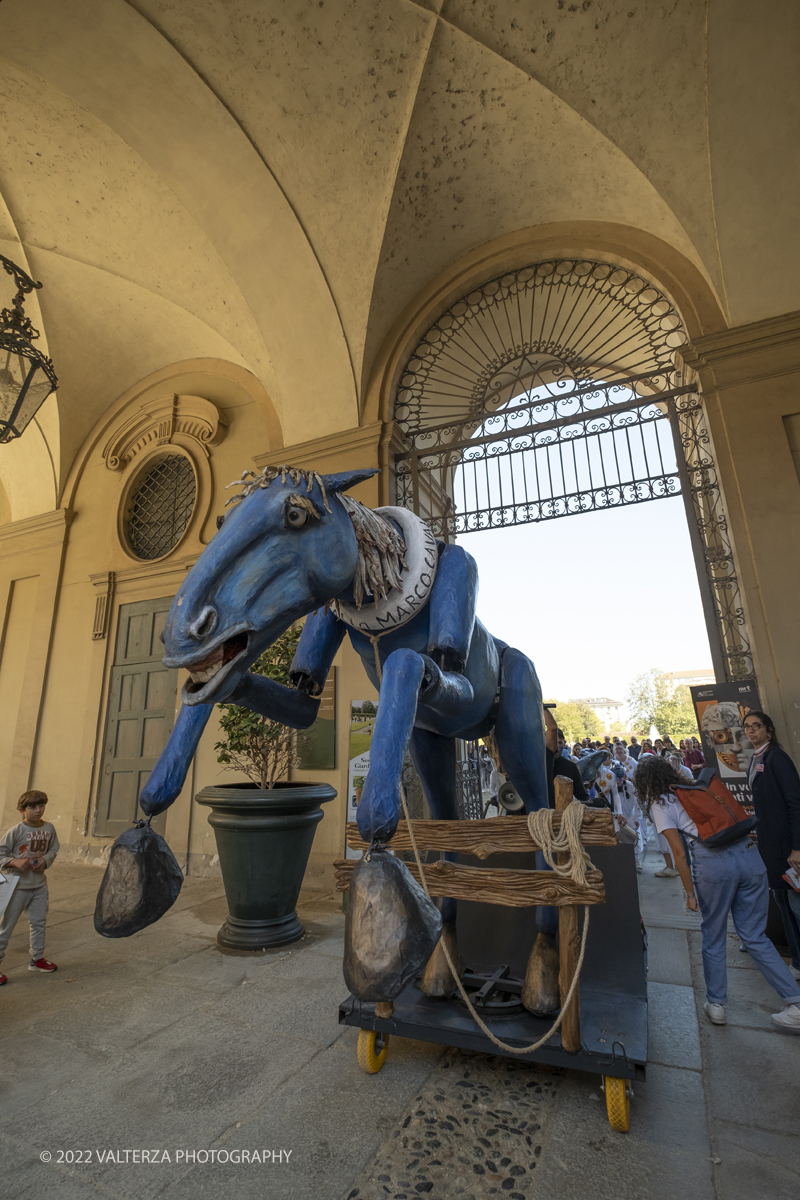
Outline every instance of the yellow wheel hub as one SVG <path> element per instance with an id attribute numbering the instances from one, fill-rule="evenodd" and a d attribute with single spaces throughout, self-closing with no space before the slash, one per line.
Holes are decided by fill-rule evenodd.
<path id="1" fill-rule="evenodd" d="M 630 1127 L 630 1094 L 627 1080 L 606 1076 L 604 1080 L 608 1119 L 612 1129 L 622 1133 L 628 1132 Z"/>
<path id="2" fill-rule="evenodd" d="M 389 1039 L 389 1035 L 368 1030 L 361 1030 L 358 1037 L 357 1050 L 357 1056 L 359 1067 L 366 1073 L 371 1074 L 379 1072 L 385 1063 Z"/>

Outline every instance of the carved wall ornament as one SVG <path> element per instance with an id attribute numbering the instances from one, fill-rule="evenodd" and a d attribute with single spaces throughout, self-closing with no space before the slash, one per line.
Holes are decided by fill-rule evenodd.
<path id="1" fill-rule="evenodd" d="M 108 469 L 117 472 L 123 472 L 140 453 L 171 444 L 187 445 L 187 441 L 195 448 L 200 448 L 208 458 L 209 448 L 219 445 L 227 434 L 227 422 L 224 416 L 211 401 L 198 396 L 173 394 L 146 403 L 115 430 L 103 449 L 103 458 Z"/>

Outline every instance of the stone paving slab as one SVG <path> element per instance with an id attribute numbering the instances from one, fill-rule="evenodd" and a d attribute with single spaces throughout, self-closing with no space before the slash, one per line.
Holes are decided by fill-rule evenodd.
<path id="1" fill-rule="evenodd" d="M 241 1030 L 210 1014 L 197 1013 L 190 1023 L 177 1019 L 168 1027 L 154 1033 L 144 1044 L 110 1058 L 100 1069 L 88 1072 L 36 1105 L 34 1130 L 29 1110 L 22 1110 L 5 1119 L 7 1137 L 29 1143 L 33 1155 L 60 1148 L 210 1148 L 228 1131 L 262 1106 L 266 1099 L 320 1052 L 316 1043 L 294 1036 L 242 1037 Z M 120 1196 L 145 1200 L 162 1192 L 170 1178 L 149 1165 L 130 1165 L 122 1172 L 117 1165 L 95 1162 L 76 1168 L 75 1178 L 109 1187 Z M 44 1186 L 49 1164 L 42 1164 L 38 1174 Z"/>
<path id="2" fill-rule="evenodd" d="M 800 1065 L 800 1036 L 773 1026 L 774 1031 L 764 1031 L 730 1025 L 714 1026 L 707 1023 L 701 1029 L 704 1059 L 714 1119 L 742 1124 L 767 1133 L 781 1133 L 797 1137 L 800 1126 L 800 1104 L 798 1100 L 798 1069 Z"/>
<path id="3" fill-rule="evenodd" d="M 377 1075 L 366 1075 L 358 1068 L 356 1053 L 357 1030 L 345 1027 L 335 1043 L 315 1056 L 253 1114 L 230 1131 L 218 1144 L 228 1152 L 257 1147 L 292 1150 L 288 1164 L 259 1168 L 220 1164 L 214 1170 L 198 1165 L 171 1184 L 164 1193 L 165 1200 L 265 1200 L 337 1200 L 364 1166 L 370 1162 L 442 1055 L 442 1048 L 406 1039 L 394 1039 L 390 1048 L 391 1064 Z"/>
<path id="4" fill-rule="evenodd" d="M 648 982 L 648 1062 L 667 1066 L 688 1068 L 699 1071 L 702 1065 L 699 1036 L 694 994 L 692 988 L 669 984 Z"/>
<path id="5" fill-rule="evenodd" d="M 634 1085 L 629 1134 L 615 1133 L 608 1124 L 605 1100 L 596 1077 L 568 1072 L 559 1088 L 558 1106 L 543 1153 L 536 1196 L 544 1200 L 678 1200 L 715 1200 L 702 1080 L 699 1072 L 648 1064 L 648 1083 Z"/>
<path id="6" fill-rule="evenodd" d="M 648 982 L 691 986 L 692 980 L 687 935 L 684 930 L 664 927 L 647 928 L 647 974 Z"/>
<path id="7" fill-rule="evenodd" d="M 760 1130 L 756 1131 L 740 1125 L 719 1121 L 716 1130 L 716 1151 L 720 1161 L 715 1170 L 720 1186 L 721 1196 L 726 1200 L 795 1200 L 800 1193 L 800 1139 Z"/>

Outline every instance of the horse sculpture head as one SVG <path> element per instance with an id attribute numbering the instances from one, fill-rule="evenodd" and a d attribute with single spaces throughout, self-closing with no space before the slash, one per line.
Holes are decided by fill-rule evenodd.
<path id="1" fill-rule="evenodd" d="M 164 632 L 165 666 L 187 669 L 191 675 L 181 697 L 188 705 L 216 703 L 230 696 L 249 667 L 293 622 L 342 593 L 353 580 L 358 561 L 357 538 L 347 509 L 336 495 L 377 473 L 374 468 L 323 476 L 317 473 L 284 467 L 266 469 L 259 475 L 246 471 L 241 479 L 242 492 L 179 590 L 171 605 Z"/>

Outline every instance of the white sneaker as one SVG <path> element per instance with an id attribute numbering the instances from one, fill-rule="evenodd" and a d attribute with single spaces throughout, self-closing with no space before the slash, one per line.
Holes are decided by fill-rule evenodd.
<path id="1" fill-rule="evenodd" d="M 772 1015 L 772 1020 L 778 1025 L 784 1028 L 800 1031 L 800 1005 L 792 1004 L 787 1006 L 780 1012 Z"/>
<path id="2" fill-rule="evenodd" d="M 705 1001 L 704 1004 L 704 1010 L 711 1022 L 716 1025 L 726 1025 L 726 1016 L 724 1006 Z"/>
<path id="3" fill-rule="evenodd" d="M 794 978 L 800 980 L 800 969 L 794 967 L 790 964 L 789 969 Z"/>
<path id="4" fill-rule="evenodd" d="M 654 872 L 654 876 L 660 878 L 673 878 L 678 876 L 679 872 L 675 868 L 664 867 L 661 870 Z"/>

